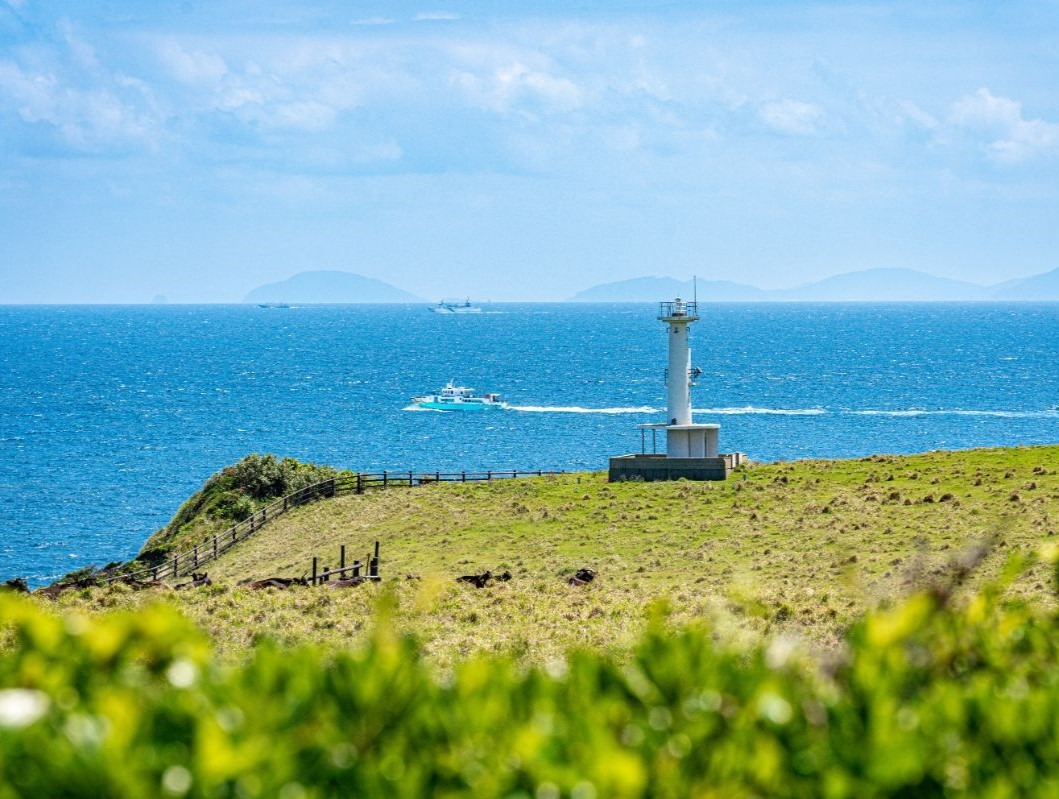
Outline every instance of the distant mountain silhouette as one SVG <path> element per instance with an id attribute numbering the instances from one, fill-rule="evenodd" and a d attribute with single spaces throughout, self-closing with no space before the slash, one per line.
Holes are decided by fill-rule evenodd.
<path id="1" fill-rule="evenodd" d="M 421 298 L 382 281 L 353 273 L 338 271 L 309 271 L 299 273 L 284 281 L 262 285 L 249 292 L 243 300 L 249 303 L 388 303 L 425 302 Z"/>
<path id="2" fill-rule="evenodd" d="M 899 268 L 880 268 L 841 274 L 794 289 L 770 292 L 774 300 L 828 301 L 937 301 L 982 300 L 989 298 L 989 290 L 985 287 L 967 282 L 938 277 L 911 269 Z"/>
<path id="3" fill-rule="evenodd" d="M 1046 273 L 990 286 L 945 278 L 906 268 L 880 268 L 836 275 L 813 283 L 791 289 L 767 290 L 726 281 L 698 281 L 697 291 L 700 302 L 773 301 L 860 302 L 1018 300 L 1059 301 L 1059 268 Z M 679 296 L 690 298 L 693 292 L 693 282 L 664 277 L 641 277 L 591 287 L 573 296 L 571 302 L 646 302 Z"/>
<path id="4" fill-rule="evenodd" d="M 701 301 L 750 301 L 767 299 L 767 292 L 761 289 L 728 281 L 697 280 L 697 288 L 692 280 L 682 281 L 667 277 L 641 277 L 617 282 L 598 285 L 582 291 L 569 299 L 574 302 L 652 302 L 661 298 L 684 297 L 690 299 L 695 293 Z"/>
<path id="5" fill-rule="evenodd" d="M 1008 281 L 993 287 L 992 298 L 1000 300 L 1031 300 L 1045 301 L 1059 299 L 1059 267 L 1049 272 L 1025 278 Z"/>

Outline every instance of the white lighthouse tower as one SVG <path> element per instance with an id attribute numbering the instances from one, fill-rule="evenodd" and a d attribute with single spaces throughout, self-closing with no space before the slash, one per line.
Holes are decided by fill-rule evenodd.
<path id="1" fill-rule="evenodd" d="M 723 480 L 742 460 L 742 454 L 722 455 L 718 454 L 719 424 L 695 424 L 692 417 L 691 389 L 701 370 L 692 367 L 689 340 L 689 326 L 699 320 L 697 302 L 678 299 L 660 303 L 658 319 L 666 324 L 668 341 L 668 367 L 666 371 L 667 401 L 667 419 L 666 423 L 641 425 L 641 453 L 610 458 L 610 480 Z M 657 453 L 658 431 L 665 429 L 666 453 Z M 647 451 L 647 431 L 651 433 L 651 452 Z"/>
<path id="2" fill-rule="evenodd" d="M 692 418 L 691 389 L 694 379 L 702 372 L 691 367 L 691 354 L 688 333 L 689 325 L 699 320 L 696 301 L 684 301 L 678 297 L 673 302 L 661 302 L 658 319 L 668 325 L 668 368 L 666 372 L 667 396 L 666 450 L 668 458 L 716 458 L 718 453 L 719 424 L 694 424 Z"/>

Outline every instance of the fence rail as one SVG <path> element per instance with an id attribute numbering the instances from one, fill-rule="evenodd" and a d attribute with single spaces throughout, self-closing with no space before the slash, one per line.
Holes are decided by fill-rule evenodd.
<path id="1" fill-rule="evenodd" d="M 191 549 L 173 555 L 165 561 L 149 567 L 99 577 L 100 582 L 108 583 L 126 579 L 147 580 L 162 580 L 176 578 L 193 572 L 251 536 L 267 523 L 295 508 L 313 501 L 349 494 L 361 494 L 369 490 L 397 487 L 412 487 L 441 482 L 489 482 L 497 480 L 558 475 L 565 472 L 540 470 L 526 471 L 513 471 L 457 472 L 417 472 L 411 471 L 349 474 L 333 478 L 305 487 L 274 501 L 233 526 Z"/>

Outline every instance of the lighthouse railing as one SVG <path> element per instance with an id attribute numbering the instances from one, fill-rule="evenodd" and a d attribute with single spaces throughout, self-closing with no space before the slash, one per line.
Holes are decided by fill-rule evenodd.
<path id="1" fill-rule="evenodd" d="M 660 302 L 659 307 L 659 319 L 674 318 L 698 318 L 697 307 L 697 301 L 676 300 Z"/>

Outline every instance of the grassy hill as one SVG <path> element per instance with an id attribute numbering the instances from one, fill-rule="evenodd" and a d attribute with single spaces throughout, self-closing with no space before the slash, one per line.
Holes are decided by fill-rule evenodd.
<path id="1" fill-rule="evenodd" d="M 303 507 L 272 523 L 208 568 L 214 586 L 180 593 L 134 592 L 123 586 L 65 594 L 60 604 L 89 608 L 144 605 L 162 596 L 207 630 L 221 654 L 239 659 L 262 636 L 290 645 L 310 640 L 338 650 L 361 640 L 373 626 L 382 595 L 389 597 L 388 626 L 417 635 L 428 659 L 445 668 L 478 651 L 511 654 L 521 663 L 545 663 L 578 645 L 621 655 L 642 633 L 651 607 L 666 606 L 673 622 L 706 621 L 718 635 L 734 641 L 785 634 L 824 648 L 835 646 L 854 617 L 925 583 L 958 581 L 964 560 L 976 560 L 972 584 L 995 573 L 1011 551 L 1035 547 L 1056 533 L 1059 506 L 1059 446 L 874 457 L 855 461 L 807 461 L 753 465 L 725 483 L 609 483 L 598 473 L 477 484 L 440 484 L 346 496 Z M 337 566 L 339 545 L 346 544 L 349 558 L 366 555 L 376 539 L 381 545 L 383 584 L 342 591 L 307 588 L 256 592 L 237 587 L 243 578 L 305 574 L 313 556 Z M 478 590 L 454 581 L 457 574 L 510 570 L 514 579 Z M 1048 577 L 1041 566 L 1023 576 L 1012 590 L 1045 598 Z M 570 587 L 565 578 L 579 567 L 592 567 L 600 576 L 588 586 Z M 180 548 L 179 535 L 166 541 Z"/>
<path id="2" fill-rule="evenodd" d="M 0 595 L 0 796 L 182 796 L 767 797 L 1056 797 L 1059 687 L 1059 547 L 1051 542 L 1059 490 L 1059 446 L 753 466 L 728 483 L 607 484 L 597 473 L 476 485 L 435 485 L 351 495 L 296 508 L 210 566 L 215 585 L 182 591 L 115 586 L 62 593 L 56 601 Z M 303 573 L 313 554 L 333 561 L 341 542 L 365 555 L 375 539 L 382 545 L 384 583 L 344 591 L 319 588 L 256 592 L 237 586 L 243 577 Z M 280 462 L 260 459 L 227 472 L 182 509 L 162 546 L 201 537 L 196 507 L 217 522 L 252 492 L 268 495 Z M 479 589 L 454 582 L 455 574 L 509 568 L 514 579 Z M 570 586 L 564 577 L 582 565 L 600 573 L 589 585 Z"/>

